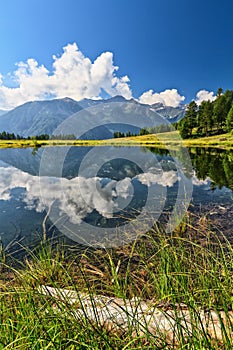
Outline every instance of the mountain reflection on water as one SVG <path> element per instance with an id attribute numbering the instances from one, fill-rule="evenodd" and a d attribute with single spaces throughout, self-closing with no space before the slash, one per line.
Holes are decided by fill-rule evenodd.
<path id="1" fill-rule="evenodd" d="M 22 240 L 23 244 L 27 244 L 37 238 L 42 231 L 42 223 L 46 214 L 46 210 L 51 210 L 51 217 L 56 218 L 50 223 L 48 219 L 47 226 L 51 228 L 55 221 L 60 221 L 60 225 L 67 221 L 72 227 L 84 221 L 92 226 L 111 227 L 121 226 L 128 220 L 138 215 L 142 211 L 147 199 L 149 188 L 154 188 L 153 195 L 154 209 L 158 214 L 156 218 L 158 220 L 163 209 L 169 211 L 175 205 L 180 177 L 174 158 L 166 150 L 137 148 L 138 156 L 145 157 L 152 152 L 156 158 L 155 166 L 148 167 L 148 171 L 144 172 L 140 167 L 128 160 L 118 158 L 106 162 L 99 170 L 96 176 L 78 176 L 81 161 L 91 149 L 87 147 L 72 147 L 67 154 L 63 165 L 61 178 L 57 177 L 52 164 L 48 167 L 46 176 L 39 176 L 40 164 L 43 151 L 43 147 L 37 150 L 27 149 L 0 149 L 0 234 L 4 247 L 14 240 Z M 197 149 L 191 149 L 190 154 L 194 171 L 184 166 L 185 179 L 193 185 L 192 201 L 194 206 L 205 205 L 212 203 L 231 206 L 232 202 L 233 178 L 233 152 L 228 151 Z M 54 148 L 55 154 L 58 149 Z"/>

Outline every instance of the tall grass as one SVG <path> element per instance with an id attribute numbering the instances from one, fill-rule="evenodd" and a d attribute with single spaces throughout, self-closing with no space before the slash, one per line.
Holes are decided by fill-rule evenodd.
<path id="1" fill-rule="evenodd" d="M 156 228 L 132 243 L 115 249 L 84 250 L 76 254 L 73 249 L 60 244 L 52 248 L 47 244 L 41 244 L 39 249 L 29 252 L 19 268 L 15 269 L 6 265 L 4 257 L 2 264 L 2 277 L 0 281 L 1 293 L 1 309 L 0 349 L 130 349 L 201 349 L 233 349 L 233 340 L 230 335 L 232 328 L 230 315 L 233 303 L 232 283 L 233 279 L 233 249 L 230 242 L 219 232 L 213 232 L 202 225 L 200 220 L 199 230 L 192 227 L 190 223 L 183 223 L 175 233 L 169 235 Z M 67 300 L 62 303 L 56 299 L 39 293 L 38 288 L 42 285 L 72 289 L 81 295 L 86 294 L 93 298 L 93 309 L 95 294 L 125 299 L 139 298 L 134 300 L 150 300 L 150 304 L 164 311 L 169 310 L 175 311 L 177 327 L 175 344 L 169 343 L 163 334 L 154 334 L 149 328 L 135 334 L 135 324 L 130 324 L 127 332 L 114 332 L 84 317 L 80 320 L 75 315 L 74 310 L 82 305 L 82 298 L 73 305 Z M 201 310 L 215 310 L 219 316 L 222 310 L 229 316 L 228 326 L 220 320 L 222 341 L 213 340 L 204 328 L 196 327 L 200 319 Z M 192 321 L 192 332 L 188 338 L 183 326 L 179 326 L 179 311 L 188 307 Z"/>

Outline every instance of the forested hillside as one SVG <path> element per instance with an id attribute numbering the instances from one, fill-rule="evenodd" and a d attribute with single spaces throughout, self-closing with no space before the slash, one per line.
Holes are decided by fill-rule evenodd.
<path id="1" fill-rule="evenodd" d="M 216 100 L 212 101 L 204 101 L 198 106 L 195 101 L 191 101 L 187 108 L 184 118 L 177 124 L 177 127 L 180 132 L 182 137 L 186 138 L 194 136 L 207 136 L 215 134 L 220 134 L 226 132 L 231 132 L 233 128 L 233 90 L 227 90 L 224 92 L 220 87 L 217 92 Z"/>

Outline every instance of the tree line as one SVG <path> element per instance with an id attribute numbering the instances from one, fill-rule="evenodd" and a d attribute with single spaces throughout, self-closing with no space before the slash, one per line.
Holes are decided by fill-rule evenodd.
<path id="1" fill-rule="evenodd" d="M 62 135 L 63 134 L 57 135 L 51 135 L 44 133 L 45 134 L 36 135 L 25 137 L 21 136 L 17 134 L 11 133 L 4 131 L 2 132 L 0 132 L 0 140 L 50 140 L 48 139 L 55 140 L 75 140 L 76 138 L 74 134 Z"/>
<path id="2" fill-rule="evenodd" d="M 50 138 L 48 134 L 44 134 L 33 136 L 24 137 L 17 134 L 11 133 L 4 131 L 2 132 L 0 132 L 0 140 L 48 140 Z"/>
<path id="3" fill-rule="evenodd" d="M 127 133 L 117 131 L 115 132 L 114 133 L 114 138 L 130 137 L 135 136 L 140 136 L 144 135 L 160 133 L 169 132 L 174 130 L 174 126 L 173 126 L 170 124 L 161 124 L 154 127 L 144 127 L 137 133 L 132 133 L 129 131 L 125 132 Z"/>
<path id="4" fill-rule="evenodd" d="M 11 133 L 3 131 L 4 132 L 0 132 L 0 139 L 3 140 L 20 140 L 21 138 L 21 136 L 17 135 L 16 135 L 13 133 Z"/>
<path id="5" fill-rule="evenodd" d="M 134 133 L 132 133 L 129 131 L 125 133 L 124 132 L 116 131 L 115 133 L 114 131 L 113 137 L 116 138 L 130 137 L 134 136 L 138 136 L 138 134 Z"/>
<path id="6" fill-rule="evenodd" d="M 217 95 L 215 100 L 211 102 L 210 100 L 204 101 L 198 106 L 195 101 L 191 101 L 188 106 L 184 117 L 176 126 L 180 133 L 183 138 L 186 138 L 194 136 L 207 136 L 215 134 L 220 134 L 226 132 L 231 132 L 233 128 L 233 90 L 226 90 L 224 93 L 222 88 L 218 88 Z"/>

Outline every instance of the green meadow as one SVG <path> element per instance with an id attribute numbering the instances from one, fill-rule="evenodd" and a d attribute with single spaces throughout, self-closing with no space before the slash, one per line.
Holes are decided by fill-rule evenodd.
<path id="1" fill-rule="evenodd" d="M 231 149 L 233 146 L 233 133 L 227 133 L 219 135 L 195 138 L 191 138 L 182 140 L 179 135 L 179 131 L 170 132 L 158 134 L 152 134 L 146 135 L 103 140 L 0 140 L 0 148 L 14 148 L 33 147 L 65 145 L 72 146 L 141 146 L 147 146 L 165 148 L 181 146 L 186 147 L 209 147 L 227 149 Z"/>

